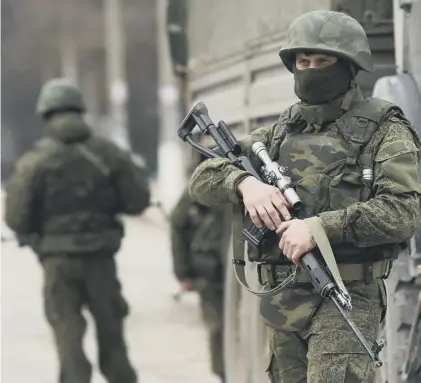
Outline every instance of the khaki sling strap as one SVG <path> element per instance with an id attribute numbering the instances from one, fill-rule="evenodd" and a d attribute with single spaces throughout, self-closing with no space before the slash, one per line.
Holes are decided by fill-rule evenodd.
<path id="1" fill-rule="evenodd" d="M 234 272 L 240 285 L 249 292 L 260 297 L 275 295 L 293 283 L 295 279 L 298 266 L 295 267 L 294 272 L 278 285 L 272 289 L 259 291 L 253 290 L 248 284 L 245 273 L 245 254 L 247 250 L 246 241 L 240 239 L 235 237 L 243 230 L 243 221 L 237 218 L 245 213 L 241 205 L 233 205 L 234 218 L 233 221 L 233 251 L 234 255 L 233 260 Z"/>
<path id="2" fill-rule="evenodd" d="M 318 217 L 314 217 L 305 220 L 323 257 L 330 272 L 341 293 L 350 301 L 350 295 L 345 287 L 338 268 L 331 246 L 321 223 L 321 219 Z M 247 281 L 245 273 L 245 253 L 247 248 L 244 241 L 236 241 L 234 238 L 234 260 L 233 258 L 234 271 L 238 281 L 246 290 L 257 296 L 271 296 L 275 295 L 294 282 L 297 281 L 297 271 L 299 266 L 297 264 L 292 273 L 277 286 L 269 290 L 256 291 L 251 288 Z M 233 230 L 234 236 L 242 231 L 242 221 L 238 219 L 233 219 Z M 242 206 L 234 206 L 234 211 L 240 209 L 243 214 Z"/>
<path id="3" fill-rule="evenodd" d="M 339 271 L 338 266 L 328 239 L 325 231 L 322 225 L 320 217 L 314 217 L 303 220 L 308 226 L 312 235 L 325 262 L 334 280 L 340 291 L 350 303 L 351 298 L 344 284 Z"/>
<path id="4" fill-rule="evenodd" d="M 86 145 L 82 144 L 76 144 L 75 147 L 83 157 L 91 163 L 94 167 L 100 171 L 103 176 L 108 177 L 110 174 L 110 170 L 108 167 L 101 158 L 91 151 Z"/>

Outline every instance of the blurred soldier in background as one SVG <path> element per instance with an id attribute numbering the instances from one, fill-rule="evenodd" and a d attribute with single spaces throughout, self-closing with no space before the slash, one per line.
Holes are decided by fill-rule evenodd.
<path id="1" fill-rule="evenodd" d="M 186 188 L 178 203 L 171 214 L 171 235 L 174 272 L 176 277 L 180 282 L 182 291 L 195 291 L 199 292 L 203 319 L 208 330 L 212 370 L 224 382 L 223 332 L 224 282 L 225 273 L 224 263 L 228 242 L 227 233 L 229 233 L 229 219 L 223 207 L 214 207 L 210 208 L 193 201 Z"/>
<path id="2" fill-rule="evenodd" d="M 100 368 L 109 383 L 133 383 L 137 381 L 136 374 L 129 361 L 123 334 L 123 319 L 128 315 L 129 307 L 122 295 L 120 283 L 117 278 L 114 256 L 118 250 L 124 233 L 122 222 L 117 218 L 118 214 L 139 214 L 148 206 L 150 195 L 146 173 L 132 162 L 129 154 L 122 151 L 113 144 L 93 136 L 83 117 L 85 105 L 79 90 L 65 79 L 52 79 L 45 84 L 40 93 L 37 110 L 44 123 L 44 137 L 35 144 L 34 148 L 19 160 L 8 184 L 5 208 L 5 219 L 7 224 L 16 234 L 21 245 L 29 245 L 38 256 L 44 271 L 44 296 L 46 317 L 54 332 L 60 364 L 59 383 L 89 383 L 91 378 L 91 366 L 85 355 L 82 344 L 86 325 L 82 310 L 85 306 L 92 314 L 96 324 Z"/>

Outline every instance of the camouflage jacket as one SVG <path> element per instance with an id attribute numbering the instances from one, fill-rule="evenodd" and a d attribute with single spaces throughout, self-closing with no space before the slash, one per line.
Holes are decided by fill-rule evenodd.
<path id="1" fill-rule="evenodd" d="M 33 249 L 38 253 L 46 254 L 56 252 L 81 253 L 102 251 L 115 252 L 119 247 L 123 232 L 122 223 L 117 219 L 118 214 L 139 214 L 148 206 L 150 196 L 146 173 L 132 162 L 129 155 L 110 142 L 92 136 L 90 130 L 78 113 L 65 113 L 51 118 L 45 127 L 45 137 L 38 141 L 34 147 L 19 160 L 6 188 L 5 218 L 6 224 L 21 238 L 38 238 L 31 241 Z"/>
<path id="2" fill-rule="evenodd" d="M 327 204 L 315 208 L 322 221 L 323 226 L 333 247 L 343 245 L 350 246 L 358 252 L 364 248 L 386 244 L 395 244 L 408 240 L 414 233 L 420 221 L 420 206 L 421 186 L 418 171 L 421 144 L 414 130 L 403 120 L 396 116 L 387 118 L 377 126 L 369 141 L 362 149 L 360 160 L 370 158 L 373 162 L 371 166 L 374 176 L 370 198 L 363 200 L 336 197 L 339 207 L 334 209 L 328 197 L 332 190 L 325 191 L 328 195 Z M 310 113 L 312 109 L 299 104 L 301 114 L 299 120 L 304 120 L 304 126 L 291 140 L 285 132 L 284 121 L 289 119 L 292 107 L 282 114 L 279 122 L 268 128 L 258 129 L 240 141 L 243 154 L 250 158 L 256 169 L 260 163 L 250 148 L 254 142 L 261 141 L 267 146 L 270 154 L 279 151 L 277 158 L 287 159 L 288 153 L 280 153 L 280 149 L 291 147 L 295 150 L 288 162 L 291 172 L 298 181 L 302 175 L 313 179 L 306 200 L 310 202 L 312 191 L 316 191 L 319 196 L 323 195 L 323 183 L 314 182 L 319 175 L 321 180 L 326 174 L 321 174 L 319 164 L 310 162 L 318 159 L 318 153 L 313 153 L 313 149 L 331 151 L 333 160 L 346 147 L 339 136 L 339 131 L 325 123 L 323 112 L 318 107 Z M 268 325 L 287 331 L 298 331 L 305 328 L 321 303 L 322 299 L 309 284 L 300 284 L 291 286 L 272 297 L 264 297 L 261 301 L 260 313 Z M 209 206 L 241 202 L 236 192 L 237 184 L 250 174 L 231 164 L 226 158 L 210 159 L 199 165 L 193 174 L 189 184 L 191 196 L 200 202 Z M 351 297 L 363 294 L 368 301 L 378 299 L 380 292 L 384 292 L 381 281 L 377 281 L 366 286 L 364 281 L 357 281 L 346 284 Z M 333 108 L 334 115 L 332 121 L 341 117 L 337 109 Z M 329 148 L 330 142 L 338 142 L 340 146 Z M 301 192 L 305 189 L 303 184 L 297 186 L 297 191 Z M 348 192 L 345 186 L 342 195 L 346 198 Z M 280 252 L 276 244 L 273 251 Z M 237 251 L 242 251 L 236 246 Z"/>
<path id="3" fill-rule="evenodd" d="M 214 281 L 222 281 L 223 277 L 222 273 L 225 255 L 228 243 L 229 229 L 229 223 L 227 215 L 222 207 L 216 207 L 210 208 L 194 202 L 189 195 L 187 188 L 182 195 L 178 203 L 171 214 L 171 238 L 174 272 L 178 280 L 192 280 L 198 278 L 202 278 Z"/>
<path id="4" fill-rule="evenodd" d="M 362 248 L 364 247 L 405 241 L 412 237 L 420 221 L 420 206 L 421 186 L 418 170 L 421 144 L 414 131 L 396 117 L 391 117 L 380 124 L 369 142 L 363 149 L 361 156 L 368 156 L 374 159 L 373 169 L 374 175 L 372 198 L 367 201 L 355 203 L 337 210 L 321 212 L 319 215 L 330 242 L 334 244 L 350 243 Z M 237 184 L 250 174 L 233 165 L 225 157 L 206 161 L 198 166 L 191 177 L 189 188 L 191 196 L 200 203 L 210 206 L 241 202 L 236 192 Z M 283 127 L 281 123 L 275 123 L 271 127 L 257 129 L 240 141 L 243 154 L 250 158 L 257 168 L 259 161 L 250 148 L 255 141 L 263 142 L 270 152 L 273 145 L 279 145 Z M 315 128 L 309 125 L 307 133 Z M 289 113 L 289 108 L 280 118 Z M 304 161 L 309 153 L 304 153 Z"/>

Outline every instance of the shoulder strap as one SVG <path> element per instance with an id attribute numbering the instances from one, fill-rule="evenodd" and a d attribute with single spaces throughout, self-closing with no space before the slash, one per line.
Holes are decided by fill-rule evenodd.
<path id="1" fill-rule="evenodd" d="M 91 150 L 88 147 L 85 143 L 81 143 L 72 145 L 81 155 L 97 169 L 98 169 L 103 176 L 107 177 L 110 175 L 111 171 L 102 159 Z M 66 145 L 61 142 L 50 137 L 46 137 L 39 141 L 36 146 L 42 149 L 47 149 L 51 150 L 65 147 Z"/>
<path id="2" fill-rule="evenodd" d="M 272 160 L 276 161 L 279 153 L 279 148 L 286 136 L 288 132 L 288 128 L 293 125 L 301 123 L 303 119 L 300 111 L 298 107 L 298 103 L 295 103 L 281 114 L 278 121 L 272 141 L 271 146 L 269 151 L 269 155 Z"/>
<path id="3" fill-rule="evenodd" d="M 61 143 L 55 140 L 50 137 L 43 137 L 35 143 L 35 147 L 40 149 L 47 150 L 54 150 L 58 149 L 62 147 Z"/>
<path id="4" fill-rule="evenodd" d="M 365 118 L 374 122 L 378 124 L 382 121 L 390 117 L 395 114 L 402 113 L 402 110 L 397 106 L 385 100 L 378 98 L 368 98 L 363 100 L 354 108 L 350 112 L 353 116 L 358 117 Z"/>
<path id="5" fill-rule="evenodd" d="M 350 146 L 350 152 L 346 163 L 350 165 L 355 165 L 363 147 L 369 142 L 372 136 L 377 129 L 381 122 L 397 114 L 402 114 L 401 109 L 388 101 L 377 98 L 368 98 L 361 101 L 336 121 L 337 126 Z"/>
<path id="6" fill-rule="evenodd" d="M 102 158 L 101 158 L 87 147 L 87 145 L 83 144 L 77 144 L 76 146 L 76 150 L 78 150 L 80 154 L 96 168 L 103 176 L 107 177 L 109 176 L 111 172 L 109 168 L 105 163 Z"/>

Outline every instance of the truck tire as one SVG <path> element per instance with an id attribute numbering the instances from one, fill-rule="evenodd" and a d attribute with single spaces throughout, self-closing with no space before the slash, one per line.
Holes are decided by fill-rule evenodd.
<path id="1" fill-rule="evenodd" d="M 418 297 L 418 304 L 416 310 L 417 315 L 414 319 L 412 327 L 411 326 L 410 342 L 409 346 L 407 350 L 407 357 L 404 364 L 403 371 L 403 376 L 406 381 L 410 383 L 415 382 L 421 382 L 421 292 Z"/>
<path id="2" fill-rule="evenodd" d="M 416 279 L 409 274 L 411 260 L 407 252 L 403 252 L 396 261 L 390 276 L 386 282 L 387 292 L 387 311 L 385 321 L 383 325 L 382 332 L 386 345 L 385 349 L 380 356 L 386 363 L 379 375 L 378 382 L 385 383 L 412 383 L 421 382 L 421 371 L 406 377 L 403 371 L 404 364 L 408 351 L 411 329 L 413 325 L 414 319 L 418 316 L 417 311 L 419 308 L 418 302 L 420 295 L 421 288 Z M 417 334 L 419 343 L 421 340 L 421 335 Z M 418 343 L 418 353 L 421 348 Z"/>

